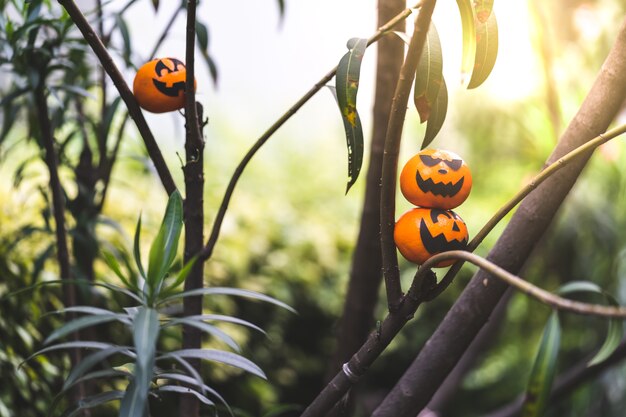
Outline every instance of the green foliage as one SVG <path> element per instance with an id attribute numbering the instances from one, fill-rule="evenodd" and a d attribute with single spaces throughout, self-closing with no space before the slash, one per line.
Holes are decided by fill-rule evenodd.
<path id="1" fill-rule="evenodd" d="M 229 288 L 206 288 L 176 293 L 176 288 L 185 280 L 178 278 L 189 271 L 187 264 L 173 279 L 173 284 L 164 286 L 177 253 L 177 245 L 182 229 L 182 198 L 177 190 L 170 196 L 160 228 L 152 244 L 147 275 L 142 276 L 143 288 L 132 286 L 126 289 L 107 284 L 101 284 L 114 291 L 128 295 L 140 304 L 125 308 L 123 313 L 87 306 L 67 307 L 56 312 L 61 313 L 79 313 L 85 315 L 69 321 L 48 336 L 44 343 L 49 344 L 86 328 L 114 321 L 118 321 L 130 328 L 133 342 L 129 347 L 93 341 L 81 340 L 55 344 L 38 351 L 33 357 L 53 351 L 79 348 L 97 351 L 75 365 L 66 381 L 62 392 L 66 392 L 80 380 L 85 378 L 128 379 L 125 391 L 112 390 L 96 394 L 82 400 L 70 415 L 82 409 L 96 407 L 114 400 L 120 400 L 119 417 L 143 417 L 149 412 L 148 395 L 157 395 L 161 392 L 175 392 L 192 394 L 208 405 L 215 405 L 207 396 L 214 395 L 215 390 L 206 388 L 200 376 L 189 364 L 189 358 L 225 364 L 265 379 L 263 371 L 251 361 L 236 353 L 213 349 L 183 349 L 161 352 L 157 350 L 160 332 L 170 327 L 185 325 L 198 329 L 238 351 L 239 347 L 230 336 L 206 321 L 220 321 L 257 328 L 244 320 L 216 315 L 203 315 L 173 318 L 161 310 L 166 307 L 171 308 L 172 302 L 188 296 L 209 295 L 228 295 L 265 301 L 294 311 L 286 305 L 270 297 L 251 291 Z M 128 372 L 121 372 L 113 368 L 89 373 L 98 362 L 113 355 L 126 357 Z M 122 281 L 128 283 L 135 281 L 131 278 L 124 278 L 121 267 L 113 256 L 107 256 L 107 262 Z M 157 384 L 157 379 L 168 380 L 170 384 Z M 167 369 L 173 364 L 183 365 L 183 371 L 174 367 Z M 141 266 L 141 261 L 136 250 L 136 263 Z M 178 386 L 178 382 L 187 382 L 185 386 Z M 138 242 L 139 228 L 134 241 Z M 217 396 L 220 401 L 227 405 L 221 397 Z M 170 376 L 179 375 L 179 379 Z"/>

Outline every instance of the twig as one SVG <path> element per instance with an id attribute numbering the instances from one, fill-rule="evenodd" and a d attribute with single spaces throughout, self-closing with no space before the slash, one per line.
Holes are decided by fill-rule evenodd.
<path id="1" fill-rule="evenodd" d="M 199 255 L 199 259 L 205 260 L 211 257 L 216 243 L 219 237 L 220 230 L 233 193 L 236 186 L 247 165 L 256 153 L 279 128 L 288 120 L 335 76 L 337 69 L 336 66 L 325 75 L 290 108 L 261 135 L 244 156 L 236 168 L 227 187 L 222 201 L 215 218 L 211 232 L 207 243 Z M 417 9 L 421 7 L 423 1 L 419 1 L 413 6 L 404 10 L 378 29 L 368 40 L 368 46 L 374 43 L 390 32 L 397 23 L 404 20 L 411 14 L 413 9 Z"/>
<path id="2" fill-rule="evenodd" d="M 541 302 L 559 310 L 563 310 L 585 315 L 591 315 L 605 317 L 622 318 L 626 318 L 626 308 L 622 307 L 617 307 L 595 304 L 584 303 L 561 297 L 551 293 L 507 271 L 490 261 L 475 254 L 464 251 L 448 251 L 434 256 L 429 259 L 420 267 L 420 271 L 426 272 L 440 262 L 447 260 L 457 259 L 472 263 L 490 274 L 490 275 L 499 279 Z M 490 285 L 489 280 L 487 279 L 482 282 L 484 286 Z"/>
<path id="3" fill-rule="evenodd" d="M 385 142 L 382 170 L 381 191 L 381 242 L 383 275 L 385 283 L 389 311 L 393 312 L 397 310 L 402 300 L 402 293 L 396 248 L 393 237 L 395 222 L 395 199 L 398 159 L 402 132 L 407 109 L 408 100 L 418 64 L 426 39 L 436 1 L 432 0 L 424 2 L 417 17 L 405 61 L 401 69 L 399 80 L 395 90 Z"/>
<path id="4" fill-rule="evenodd" d="M 170 194 L 177 189 L 174 181 L 152 133 L 134 96 L 101 40 L 86 19 L 76 4 L 73 0 L 58 0 L 68 13 L 71 19 L 81 32 L 83 36 L 98 58 L 101 64 L 113 82 L 123 100 L 127 107 L 131 117 L 135 122 L 149 154 L 164 187 L 168 194 Z"/>

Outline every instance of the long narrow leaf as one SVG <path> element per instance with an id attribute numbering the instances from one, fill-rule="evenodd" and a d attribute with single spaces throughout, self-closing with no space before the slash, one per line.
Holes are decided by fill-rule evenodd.
<path id="1" fill-rule="evenodd" d="M 97 351 L 87 356 L 80 362 L 73 367 L 63 386 L 62 391 L 65 391 L 75 384 L 75 382 L 96 365 L 102 362 L 111 356 L 118 353 L 123 353 L 128 356 L 130 355 L 135 356 L 128 347 L 117 346 Z"/>
<path id="2" fill-rule="evenodd" d="M 54 331 L 48 336 L 44 342 L 44 344 L 48 344 L 54 341 L 85 328 L 113 321 L 119 321 L 125 323 L 129 322 L 125 315 L 117 314 L 109 314 L 107 315 L 95 315 L 84 316 L 69 322 Z"/>
<path id="3" fill-rule="evenodd" d="M 165 327 L 174 326 L 179 324 L 194 327 L 213 336 L 224 343 L 237 352 L 242 350 L 235 340 L 223 331 L 212 325 L 195 318 L 189 317 L 180 317 L 182 318 L 173 319 L 163 326 Z"/>
<path id="4" fill-rule="evenodd" d="M 195 386 L 201 392 L 205 395 L 208 393 L 214 397 L 226 407 L 232 416 L 232 410 L 231 412 L 230 407 L 223 397 L 215 390 L 207 385 L 202 383 L 199 386 L 197 381 L 193 378 L 186 375 L 172 372 L 166 372 L 157 375 L 157 379 L 166 379 L 172 381 L 177 381 L 181 382 L 190 386 Z"/>
<path id="5" fill-rule="evenodd" d="M 111 269 L 124 285 L 131 289 L 136 290 L 128 279 L 124 275 L 121 270 L 120 266 L 116 258 L 112 254 L 107 251 L 102 251 L 102 257 L 106 264 Z"/>
<path id="6" fill-rule="evenodd" d="M 492 12 L 484 23 L 478 22 L 476 26 L 476 54 L 471 78 L 468 84 L 468 89 L 472 89 L 477 87 L 483 83 L 488 77 L 492 70 L 495 64 L 498 51 L 498 28 L 495 13 Z"/>
<path id="7" fill-rule="evenodd" d="M 607 335 L 603 344 L 593 358 L 589 361 L 588 366 L 592 366 L 605 360 L 612 354 L 619 345 L 623 337 L 624 332 L 622 322 L 615 318 L 610 318 L 609 321 Z M 596 284 L 588 281 L 572 281 L 559 288 L 558 293 L 562 295 L 570 294 L 576 292 L 582 292 L 599 294 L 603 295 L 609 304 L 616 307 L 620 305 L 616 299 Z"/>
<path id="8" fill-rule="evenodd" d="M 462 58 L 461 69 L 462 77 L 464 80 L 472 74 L 476 52 L 476 36 L 475 17 L 474 10 L 472 6 L 472 0 L 457 0 L 457 5 L 460 13 L 462 29 Z"/>
<path id="9" fill-rule="evenodd" d="M 420 117 L 420 123 L 428 121 L 431 114 L 431 110 L 434 105 L 439 93 L 443 80 L 443 59 L 441 45 L 438 33 L 435 25 L 431 23 L 427 36 L 426 42 L 417 67 L 414 88 L 414 103 Z"/>
<path id="10" fill-rule="evenodd" d="M 446 118 L 448 105 L 448 95 L 447 86 L 444 79 L 442 77 L 442 84 L 439 93 L 431 110 L 431 114 L 427 123 L 423 141 L 422 142 L 421 149 L 426 149 L 435 138 L 441 129 Z"/>
<path id="11" fill-rule="evenodd" d="M 550 317 L 546 325 L 541 342 L 530 377 L 522 410 L 522 417 L 538 417 L 542 415 L 547 403 L 551 389 L 556 369 L 557 358 L 560 342 L 560 337 L 561 331 L 557 312 L 553 312 Z"/>
<path id="12" fill-rule="evenodd" d="M 141 214 L 138 219 L 136 227 L 134 236 L 133 253 L 136 264 L 139 272 L 141 276 L 145 281 L 146 278 L 146 274 L 143 267 L 141 258 L 140 245 L 140 239 L 141 227 L 142 219 L 141 221 Z"/>
<path id="13" fill-rule="evenodd" d="M 362 126 L 357 110 L 356 103 L 360 74 L 360 67 L 367 45 L 367 39 L 359 38 L 354 38 L 347 42 L 349 51 L 342 57 L 338 65 L 336 75 L 336 85 L 337 97 L 346 135 L 348 155 L 348 181 L 346 190 L 346 194 L 359 177 L 362 163 L 364 146 Z"/>
<path id="14" fill-rule="evenodd" d="M 114 347 L 114 345 L 107 343 L 87 341 L 76 341 L 74 342 L 67 342 L 58 344 L 44 348 L 36 352 L 24 360 L 20 365 L 39 355 L 53 351 L 57 350 L 74 349 L 105 349 L 109 348 Z"/>
<path id="15" fill-rule="evenodd" d="M 173 283 L 167 286 L 163 291 L 162 295 L 166 296 L 171 294 L 178 287 L 184 282 L 191 271 L 196 261 L 196 256 L 186 263 L 183 267 L 179 272 L 176 278 Z"/>
<path id="16" fill-rule="evenodd" d="M 113 391 L 109 391 L 94 395 L 80 400 L 76 409 L 70 413 L 67 417 L 73 417 L 78 415 L 85 409 L 93 408 L 112 401 L 118 400 L 124 396 L 124 392 L 115 390 Z"/>
<path id="17" fill-rule="evenodd" d="M 158 233 L 150 249 L 147 279 L 150 288 L 155 291 L 159 288 L 176 255 L 180 235 L 182 230 L 183 220 L 183 206 L 181 194 L 176 190 L 170 196 L 162 222 Z"/>
<path id="18" fill-rule="evenodd" d="M 207 321 L 218 321 L 231 323 L 241 325 L 255 330 L 263 334 L 267 333 L 261 328 L 245 320 L 230 316 L 224 315 L 220 315 L 209 314 L 205 315 L 201 315 L 189 316 L 186 318 Z"/>
<path id="19" fill-rule="evenodd" d="M 187 387 L 172 385 L 163 385 L 158 388 L 158 391 L 169 392 L 174 392 L 184 394 L 189 394 L 193 395 L 206 405 L 214 406 L 215 404 L 205 396 L 197 391 L 193 389 Z"/>
<path id="20" fill-rule="evenodd" d="M 264 372 L 255 364 L 251 361 L 240 355 L 233 353 L 219 350 L 209 349 L 184 349 L 167 353 L 161 356 L 160 359 L 165 359 L 177 357 L 198 359 L 222 363 L 240 369 L 264 379 L 266 379 Z"/>
<path id="21" fill-rule="evenodd" d="M 266 295 L 256 292 L 248 290 L 225 287 L 211 287 L 209 288 L 201 288 L 187 291 L 164 298 L 161 303 L 169 302 L 178 299 L 191 296 L 206 295 L 229 295 L 259 300 L 273 304 L 283 308 L 291 312 L 296 313 L 294 309 L 282 302 Z"/>

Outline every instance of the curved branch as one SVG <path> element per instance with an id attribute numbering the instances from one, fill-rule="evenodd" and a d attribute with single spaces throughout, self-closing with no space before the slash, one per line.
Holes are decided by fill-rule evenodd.
<path id="1" fill-rule="evenodd" d="M 440 262 L 447 260 L 457 259 L 472 263 L 492 276 L 501 280 L 541 302 L 553 308 L 572 312 L 585 315 L 591 315 L 605 317 L 622 318 L 626 318 L 626 308 L 579 302 L 558 296 L 543 289 L 505 270 L 494 263 L 478 255 L 464 251 L 448 251 L 436 255 L 427 260 L 420 268 L 419 274 L 422 270 L 427 271 L 433 268 Z M 489 278 L 485 278 L 483 282 L 484 287 L 490 285 Z"/>
<path id="2" fill-rule="evenodd" d="M 236 168 L 227 187 L 223 198 L 215 218 L 211 232 L 207 243 L 199 255 L 199 260 L 206 260 L 211 257 L 214 247 L 217 242 L 223 221 L 235 188 L 240 178 L 248 164 L 255 154 L 280 127 L 288 120 L 319 91 L 336 75 L 337 68 L 336 66 L 325 75 L 273 124 L 261 135 L 244 156 Z M 412 13 L 412 9 L 417 9 L 421 7 L 422 1 L 419 1 L 413 6 L 404 10 L 378 29 L 368 40 L 368 46 L 376 42 L 391 31 L 395 25 L 404 20 Z"/>

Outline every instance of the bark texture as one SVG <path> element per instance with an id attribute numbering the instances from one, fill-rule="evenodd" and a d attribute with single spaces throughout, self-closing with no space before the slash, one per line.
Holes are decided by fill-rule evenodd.
<path id="1" fill-rule="evenodd" d="M 374 417 L 414 417 L 423 409 L 486 322 L 508 286 L 482 271 L 478 271 L 438 328 L 398 383 L 374 413 Z M 590 154 L 573 162 L 542 184 L 524 200 L 487 258 L 512 273 L 518 273 L 548 226 L 588 160 Z M 626 21 L 621 25 L 617 39 L 579 111 L 569 125 L 547 162 L 549 164 L 576 147 L 581 145 L 605 131 L 615 116 L 626 96 Z"/>

